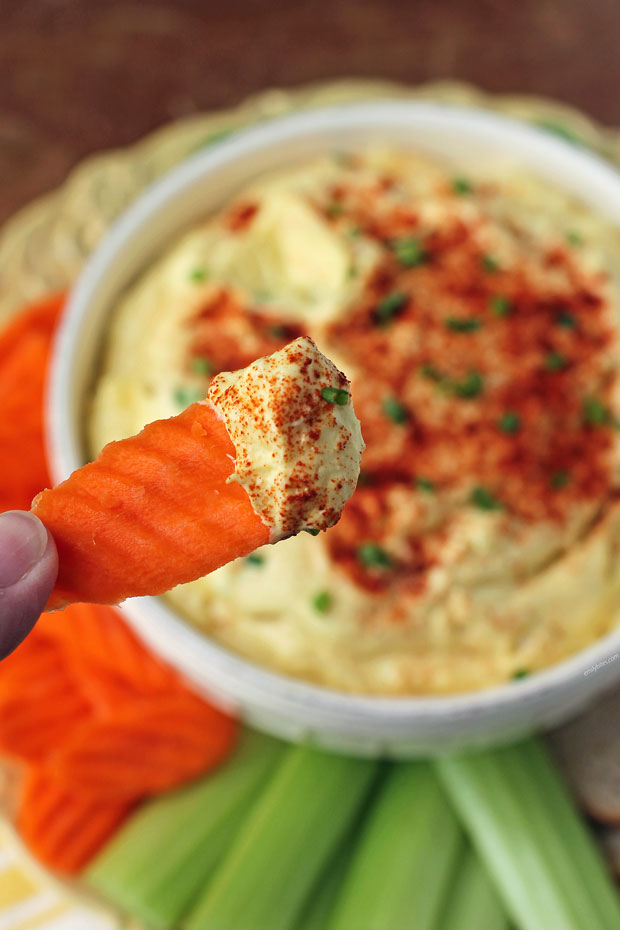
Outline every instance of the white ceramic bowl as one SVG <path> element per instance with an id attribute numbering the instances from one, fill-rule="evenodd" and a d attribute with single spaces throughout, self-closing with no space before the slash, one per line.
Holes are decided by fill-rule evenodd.
<path id="1" fill-rule="evenodd" d="M 89 389 L 108 313 L 123 290 L 183 229 L 220 207 L 244 184 L 266 171 L 328 151 L 354 149 L 373 143 L 386 143 L 453 160 L 462 172 L 471 164 L 493 170 L 500 164 L 516 164 L 575 195 L 620 226 L 620 175 L 598 158 L 538 130 L 486 112 L 425 103 L 386 101 L 303 112 L 249 129 L 190 158 L 144 193 L 114 225 L 76 283 L 56 344 L 48 398 L 49 449 L 54 480 L 61 480 L 86 460 L 83 439 L 83 401 Z M 383 753 L 400 756 L 434 753 L 452 748 L 505 741 L 535 728 L 543 728 L 569 717 L 620 677 L 620 629 L 562 663 L 523 680 L 481 692 L 459 696 L 386 698 L 351 696 L 298 681 L 259 667 L 214 643 L 191 627 L 161 598 L 138 598 L 125 603 L 123 613 L 142 638 L 211 697 L 235 710 L 258 727 L 289 739 L 312 738 L 323 746 L 363 754 Z"/>

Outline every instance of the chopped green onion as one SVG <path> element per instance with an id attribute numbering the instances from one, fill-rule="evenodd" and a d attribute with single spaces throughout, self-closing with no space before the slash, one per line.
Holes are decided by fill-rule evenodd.
<path id="1" fill-rule="evenodd" d="M 585 423 L 592 426 L 600 426 L 607 425 L 610 421 L 610 414 L 607 408 L 600 400 L 595 397 L 590 397 L 585 400 L 583 406 L 583 418 Z"/>
<path id="2" fill-rule="evenodd" d="M 567 242 L 571 245 L 577 247 L 583 245 L 583 238 L 577 231 L 573 230 L 568 230 L 565 237 Z"/>
<path id="3" fill-rule="evenodd" d="M 482 486 L 477 486 L 472 491 L 470 497 L 470 502 L 479 509 L 487 511 L 497 511 L 503 509 L 503 503 L 497 498 L 486 488 Z"/>
<path id="4" fill-rule="evenodd" d="M 478 371 L 471 371 L 460 380 L 447 380 L 445 383 L 446 390 L 456 396 L 467 399 L 475 398 L 483 392 L 484 386 L 484 380 Z"/>
<path id="5" fill-rule="evenodd" d="M 358 238 L 361 234 L 361 230 L 359 226 L 352 226 L 348 231 L 348 235 L 352 238 Z"/>
<path id="6" fill-rule="evenodd" d="M 216 872 L 183 924 L 184 930 L 289 930 L 295 926 L 312 888 L 357 818 L 379 769 L 377 761 L 321 752 L 306 746 L 297 746 L 289 749 L 283 761 L 257 802 Z"/>
<path id="7" fill-rule="evenodd" d="M 493 274 L 497 273 L 500 269 L 499 263 L 495 257 L 487 253 L 481 256 L 481 264 L 482 268 L 486 273 Z"/>
<path id="8" fill-rule="evenodd" d="M 248 555 L 245 560 L 248 564 L 256 566 L 262 566 L 265 562 L 265 557 L 257 552 L 253 552 Z"/>
<path id="9" fill-rule="evenodd" d="M 462 177 L 457 177 L 452 180 L 452 188 L 454 192 L 459 195 L 466 195 L 471 193 L 473 189 L 472 185 L 468 179 L 461 176 Z"/>
<path id="10" fill-rule="evenodd" d="M 500 430 L 508 434 L 515 434 L 521 429 L 521 418 L 518 413 L 511 411 L 507 411 L 498 419 L 498 426 Z"/>
<path id="11" fill-rule="evenodd" d="M 307 528 L 303 528 L 303 531 L 310 535 L 315 537 L 319 535 L 320 531 L 320 529 L 316 528 L 311 528 L 305 527 Z"/>
<path id="12" fill-rule="evenodd" d="M 168 930 L 177 927 L 214 872 L 255 802 L 256 795 L 263 787 L 287 749 L 282 742 L 254 732 L 244 731 L 233 755 L 220 767 L 194 783 L 144 804 L 119 830 L 90 864 L 85 874 L 86 883 L 94 890 L 153 930 Z"/>
<path id="13" fill-rule="evenodd" d="M 191 271 L 189 276 L 191 281 L 195 283 L 199 283 L 203 282 L 207 280 L 209 276 L 208 271 L 204 268 L 196 268 Z"/>
<path id="14" fill-rule="evenodd" d="M 338 201 L 332 201 L 327 207 L 327 215 L 331 218 L 336 218 L 340 216 L 343 212 L 343 204 Z"/>
<path id="15" fill-rule="evenodd" d="M 445 323 L 446 327 L 458 333 L 469 333 L 474 332 L 480 328 L 482 324 L 480 320 L 475 318 L 464 319 L 456 318 L 446 318 Z"/>
<path id="16" fill-rule="evenodd" d="M 395 397 L 389 397 L 384 399 L 382 406 L 384 414 L 393 422 L 399 425 L 405 424 L 409 419 L 409 413 L 404 405 Z"/>
<path id="17" fill-rule="evenodd" d="M 321 390 L 321 395 L 324 400 L 335 405 L 344 406 L 349 402 L 350 394 L 346 390 L 332 387 L 326 387 Z"/>
<path id="18" fill-rule="evenodd" d="M 396 239 L 392 244 L 393 249 L 397 259 L 401 265 L 407 268 L 412 268 L 424 263 L 428 260 L 428 254 L 419 239 L 412 237 Z"/>
<path id="19" fill-rule="evenodd" d="M 463 835 L 456 817 L 428 763 L 416 761 L 400 763 L 391 767 L 357 838 L 350 866 L 328 927 L 332 930 L 398 930 L 405 927 L 420 930 L 438 930 L 440 916 L 450 895 L 459 855 L 463 846 Z"/>
<path id="20" fill-rule="evenodd" d="M 446 910 L 442 915 L 441 925 L 437 924 L 437 930 L 508 930 L 508 918 L 500 898 L 487 872 L 476 853 L 471 847 L 467 846 L 457 865 L 456 875 L 446 899 Z"/>
<path id="21" fill-rule="evenodd" d="M 567 311 L 559 311 L 555 317 L 554 324 L 560 327 L 570 329 L 574 329 L 577 325 L 576 317 L 571 313 Z"/>
<path id="22" fill-rule="evenodd" d="M 427 478 L 420 476 L 416 476 L 415 480 L 415 484 L 417 488 L 428 493 L 433 493 L 436 489 L 436 484 L 432 481 Z"/>
<path id="23" fill-rule="evenodd" d="M 512 676 L 513 680 L 520 680 L 530 676 L 530 672 L 526 669 L 519 669 L 514 672 Z"/>
<path id="24" fill-rule="evenodd" d="M 495 295 L 491 297 L 489 302 L 491 311 L 495 316 L 501 317 L 505 317 L 509 315 L 513 307 L 512 301 L 507 297 L 500 295 Z"/>
<path id="25" fill-rule="evenodd" d="M 582 146 L 585 144 L 583 139 L 572 128 L 565 124 L 554 119 L 541 119 L 536 122 L 539 127 L 573 145 Z"/>
<path id="26" fill-rule="evenodd" d="M 386 326 L 395 319 L 406 306 L 409 300 L 406 294 L 399 292 L 395 292 L 388 295 L 377 303 L 373 311 L 373 318 L 376 323 L 381 326 Z"/>
<path id="27" fill-rule="evenodd" d="M 440 370 L 435 366 L 429 363 L 422 365 L 420 372 L 425 379 L 434 381 L 439 383 L 443 380 L 443 376 Z"/>
<path id="28" fill-rule="evenodd" d="M 620 896 L 592 835 L 579 815 L 563 781 L 552 765 L 540 740 L 532 739 L 508 747 L 442 757 L 433 763 L 458 814 L 493 881 L 511 920 L 521 930 L 614 930 L 620 926 Z"/>
<path id="29" fill-rule="evenodd" d="M 564 470 L 560 470 L 553 473 L 550 477 L 550 486 L 557 491 L 567 486 L 570 480 L 570 475 L 568 471 Z"/>
<path id="30" fill-rule="evenodd" d="M 358 560 L 363 567 L 369 569 L 375 568 L 388 569 L 393 567 L 393 562 L 390 556 L 377 543 L 367 542 L 359 546 L 357 550 L 357 556 Z"/>
<path id="31" fill-rule="evenodd" d="M 198 388 L 189 388 L 179 387 L 174 392 L 174 400 L 177 405 L 183 409 L 196 402 L 204 399 L 205 395 L 205 391 Z"/>
<path id="32" fill-rule="evenodd" d="M 567 366 L 568 362 L 565 356 L 558 352 L 552 351 L 545 356 L 544 364 L 546 369 L 551 372 L 558 372 L 563 370 Z"/>
<path id="33" fill-rule="evenodd" d="M 328 591 L 324 590 L 316 593 L 312 600 L 312 605 L 317 612 L 326 613 L 330 610 L 333 605 L 333 595 Z"/>
<path id="34" fill-rule="evenodd" d="M 208 358 L 201 356 L 194 356 L 191 361 L 191 366 L 192 372 L 198 375 L 207 376 L 211 374 L 212 370 L 212 366 Z"/>

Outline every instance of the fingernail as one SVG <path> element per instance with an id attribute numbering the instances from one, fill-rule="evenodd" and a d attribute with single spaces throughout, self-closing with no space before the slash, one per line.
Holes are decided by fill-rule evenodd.
<path id="1" fill-rule="evenodd" d="M 46 529 L 38 518 L 26 511 L 8 511 L 0 514 L 0 589 L 8 588 L 20 580 L 41 558 L 46 550 L 48 538 Z"/>

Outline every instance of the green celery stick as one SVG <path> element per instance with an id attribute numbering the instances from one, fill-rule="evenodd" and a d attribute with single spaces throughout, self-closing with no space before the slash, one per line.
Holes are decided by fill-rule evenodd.
<path id="1" fill-rule="evenodd" d="M 306 746 L 292 747 L 257 803 L 206 891 L 184 924 L 185 930 L 292 930 L 311 889 L 329 858 L 350 828 L 363 803 L 378 769 L 377 762 L 323 753 Z"/>
<path id="2" fill-rule="evenodd" d="M 358 821 L 351 833 L 347 836 L 337 852 L 327 863 L 315 885 L 310 892 L 301 918 L 296 925 L 295 930 L 325 930 L 341 890 L 342 884 L 350 866 L 352 852 L 359 837 L 360 825 Z M 367 804 L 372 805 L 370 797 Z"/>
<path id="3" fill-rule="evenodd" d="M 437 926 L 437 930 L 508 930 L 508 920 L 504 908 L 492 882 L 475 851 L 467 845 L 460 859 L 454 881 L 446 900 L 446 908 Z"/>
<path id="4" fill-rule="evenodd" d="M 438 916 L 455 870 L 464 835 L 432 769 L 425 761 L 393 765 L 365 822 L 332 919 L 326 926 L 331 930 L 436 930 Z"/>
<path id="5" fill-rule="evenodd" d="M 203 889 L 234 837 L 260 791 L 286 750 L 284 743 L 261 734 L 244 731 L 233 756 L 218 769 L 189 786 L 144 805 L 117 834 L 89 866 L 84 877 L 91 887 L 154 930 L 167 930 L 177 925 Z"/>
<path id="6" fill-rule="evenodd" d="M 510 916 L 521 930 L 618 930 L 620 926 L 620 896 L 614 886 L 593 840 L 540 743 L 529 739 L 513 746 L 473 754 L 442 758 L 435 762 L 437 771 L 499 893 Z"/>

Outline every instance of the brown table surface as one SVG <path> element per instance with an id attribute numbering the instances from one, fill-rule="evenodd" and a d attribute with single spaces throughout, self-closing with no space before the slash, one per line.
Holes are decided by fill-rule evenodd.
<path id="1" fill-rule="evenodd" d="M 616 0 L 317 0 L 278 2 L 263 0 L 0 0 L 0 221 L 37 194 L 57 185 L 76 161 L 89 152 L 130 143 L 162 123 L 197 110 L 232 105 L 259 89 L 343 76 L 385 77 L 414 83 L 441 78 L 465 79 L 494 92 L 528 92 L 555 97 L 580 107 L 604 122 L 620 125 L 620 2 Z"/>

